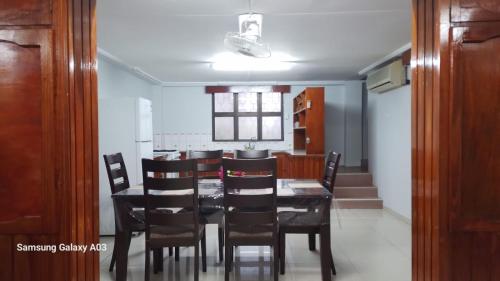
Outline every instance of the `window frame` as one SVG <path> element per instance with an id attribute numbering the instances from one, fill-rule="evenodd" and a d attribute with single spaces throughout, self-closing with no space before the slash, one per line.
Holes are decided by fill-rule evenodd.
<path id="1" fill-rule="evenodd" d="M 284 97 L 282 92 L 276 92 L 280 94 L 281 110 L 278 112 L 262 112 L 262 96 L 263 92 L 247 92 L 250 93 L 257 93 L 257 112 L 239 112 L 238 105 L 238 97 L 239 93 L 248 93 L 246 92 L 233 92 L 233 112 L 215 112 L 215 95 L 219 93 L 212 93 L 212 142 L 247 142 L 251 141 L 260 142 L 265 142 L 284 141 Z M 219 140 L 215 138 L 215 117 L 233 117 L 234 138 L 230 140 Z M 281 117 L 281 139 L 262 139 L 262 117 Z M 238 118 L 240 117 L 257 117 L 257 139 L 239 139 L 239 125 Z"/>

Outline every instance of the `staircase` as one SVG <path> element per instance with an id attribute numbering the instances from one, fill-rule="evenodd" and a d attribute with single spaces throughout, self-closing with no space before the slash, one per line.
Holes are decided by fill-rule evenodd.
<path id="1" fill-rule="evenodd" d="M 372 182 L 372 176 L 370 173 L 358 172 L 338 172 L 335 184 L 334 192 L 336 207 L 343 209 L 383 209 L 383 203 L 382 199 L 378 198 L 378 191 Z"/>

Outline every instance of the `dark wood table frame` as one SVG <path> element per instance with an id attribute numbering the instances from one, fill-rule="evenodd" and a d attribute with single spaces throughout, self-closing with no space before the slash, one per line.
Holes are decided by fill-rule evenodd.
<path id="1" fill-rule="evenodd" d="M 280 179 L 278 183 L 277 201 L 279 207 L 307 207 L 319 204 L 323 204 L 326 209 L 324 220 L 320 232 L 320 250 L 322 281 L 331 281 L 330 260 L 331 243 L 330 224 L 330 207 L 332 198 L 332 194 L 326 189 L 322 187 L 294 188 L 289 186 L 290 182 L 305 184 L 309 183 L 317 185 L 318 181 L 310 180 Z M 128 253 L 130 245 L 130 232 L 127 218 L 130 204 L 135 208 L 141 208 L 145 205 L 143 191 L 141 188 L 130 188 L 112 195 L 115 211 L 118 229 L 115 238 L 115 242 L 117 246 L 116 269 L 116 281 L 125 281 L 127 277 L 127 273 Z M 201 206 L 222 206 L 223 194 L 222 186 L 221 182 L 201 180 L 199 184 L 199 197 Z"/>

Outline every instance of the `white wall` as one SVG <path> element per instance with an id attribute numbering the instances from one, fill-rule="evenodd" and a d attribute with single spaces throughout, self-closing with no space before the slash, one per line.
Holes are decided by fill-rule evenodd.
<path id="1" fill-rule="evenodd" d="M 155 137 L 155 149 L 162 148 L 183 150 L 196 149 L 242 149 L 245 143 L 243 142 L 212 142 L 212 96 L 205 93 L 205 86 L 181 86 L 179 87 L 163 87 L 162 92 L 153 94 L 153 126 Z M 290 149 L 292 136 L 291 111 L 291 95 L 285 95 L 284 98 L 284 122 L 285 126 L 284 131 L 284 141 L 272 142 L 260 142 L 256 144 L 257 148 L 282 149 Z"/>
<path id="2" fill-rule="evenodd" d="M 155 136 L 155 148 L 177 149 L 181 150 L 190 149 L 216 149 L 220 148 L 229 149 L 243 148 L 244 143 L 238 142 L 231 142 L 215 143 L 211 141 L 212 123 L 211 119 L 212 114 L 211 95 L 205 94 L 204 86 L 165 86 L 161 91 L 156 91 L 153 95 L 153 124 Z M 334 150 L 351 157 L 347 159 L 359 159 L 350 161 L 358 165 L 361 157 L 361 81 L 356 81 L 330 83 L 330 85 L 323 85 L 325 89 L 325 151 Z M 281 142 L 265 142 L 257 143 L 257 148 L 281 149 L 286 150 L 293 149 L 292 99 L 306 87 L 311 86 L 306 84 L 302 85 L 292 85 L 290 94 L 284 94 L 284 127 L 285 140 Z M 346 111 L 346 101 L 351 102 L 349 107 Z M 346 141 L 352 142 L 346 150 Z M 349 131 L 349 137 L 345 137 L 347 131 Z M 359 118 L 355 117 L 359 110 Z M 350 94 L 354 97 L 346 97 Z M 355 104 L 359 98 L 359 104 Z"/>
<path id="3" fill-rule="evenodd" d="M 135 106 L 124 106 L 132 104 L 125 101 L 140 97 L 151 99 L 155 91 L 161 90 L 160 86 L 153 86 L 153 84 L 133 74 L 123 67 L 112 62 L 99 55 L 98 60 L 98 99 L 99 113 L 98 117 L 99 127 L 99 179 L 100 201 L 100 235 L 109 235 L 114 233 L 114 213 L 109 183 L 102 155 L 109 153 L 123 152 L 124 159 L 130 178 L 132 184 L 136 182 L 135 172 L 137 159 L 136 158 L 135 141 L 134 137 L 129 138 L 131 134 L 135 136 Z M 109 109 L 110 104 L 118 106 L 123 110 L 112 113 Z M 124 121 L 114 126 L 116 119 Z M 121 139 L 117 142 L 114 138 Z M 114 130 L 109 129 L 112 125 Z"/>
<path id="4" fill-rule="evenodd" d="M 150 82 L 138 77 L 126 69 L 110 61 L 99 54 L 98 59 L 98 99 L 129 97 L 142 97 L 150 99 L 152 98 L 154 85 Z"/>
<path id="5" fill-rule="evenodd" d="M 408 85 L 382 94 L 368 93 L 368 137 L 369 169 L 373 176 L 374 185 L 378 187 L 379 191 L 379 195 L 383 200 L 384 206 L 411 220 L 411 87 Z"/>
<path id="6" fill-rule="evenodd" d="M 340 85 L 337 85 L 325 87 L 325 148 L 325 152 L 332 150 L 340 153 L 344 156 L 346 154 L 345 139 L 345 134 L 346 130 L 345 125 L 345 114 L 346 88 L 344 84 Z M 341 157 L 341 165 L 345 165 L 345 158 Z"/>
<path id="7" fill-rule="evenodd" d="M 361 166 L 362 152 L 362 81 L 348 81 L 345 85 L 346 94 L 345 95 L 345 149 L 346 153 L 343 157 L 345 161 L 345 166 L 350 166 L 357 167 Z"/>

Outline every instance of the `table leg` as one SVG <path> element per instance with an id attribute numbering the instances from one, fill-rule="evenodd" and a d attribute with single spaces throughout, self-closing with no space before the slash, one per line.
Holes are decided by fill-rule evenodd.
<path id="1" fill-rule="evenodd" d="M 325 281 L 331 281 L 331 274 L 330 253 L 331 255 L 330 248 L 330 224 L 325 225 L 321 226 L 320 235 L 320 252 L 321 264 L 322 280 Z"/>
<path id="2" fill-rule="evenodd" d="M 320 251 L 321 263 L 322 281 L 332 281 L 331 266 L 331 238 L 330 227 L 331 229 L 330 220 L 330 212 L 331 198 L 324 203 L 323 215 L 324 213 L 324 219 L 323 223 L 320 228 Z"/>

